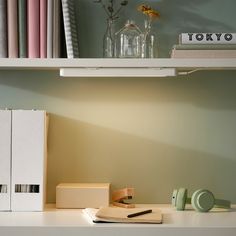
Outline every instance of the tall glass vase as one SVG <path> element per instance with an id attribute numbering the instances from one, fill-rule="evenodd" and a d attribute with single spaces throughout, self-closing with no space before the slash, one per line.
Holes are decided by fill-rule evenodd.
<path id="1" fill-rule="evenodd" d="M 115 57 L 115 24 L 113 19 L 109 18 L 107 20 L 107 26 L 106 31 L 103 38 L 103 57 L 106 58 L 111 58 Z"/>
<path id="2" fill-rule="evenodd" d="M 154 58 L 158 57 L 158 51 L 157 47 L 158 43 L 157 42 L 157 38 L 156 34 L 153 30 L 152 25 L 152 20 L 150 19 L 147 20 L 146 19 L 144 23 L 145 29 L 142 35 L 142 58 Z"/>

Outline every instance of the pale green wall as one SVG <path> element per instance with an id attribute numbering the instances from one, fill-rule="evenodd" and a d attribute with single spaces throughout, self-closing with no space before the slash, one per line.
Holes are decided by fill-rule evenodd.
<path id="1" fill-rule="evenodd" d="M 55 186 L 61 182 L 111 182 L 114 188 L 129 186 L 135 187 L 137 202 L 151 202 L 168 203 L 173 188 L 184 186 L 190 189 L 190 193 L 196 188 L 209 188 L 220 198 L 227 198 L 236 203 L 236 192 L 235 188 L 236 168 L 236 72 L 228 71 L 200 72 L 184 77 L 159 79 L 141 78 L 115 78 L 101 79 L 97 78 L 83 79 L 58 79 L 58 73 L 47 71 L 0 71 L 0 107 L 5 107 L 30 109 L 34 108 L 45 109 L 51 114 L 49 133 L 48 180 L 48 202 L 55 202 Z M 162 20 L 157 25 L 159 30 L 161 55 L 166 57 L 171 46 L 177 41 L 178 33 L 182 31 L 221 31 L 236 32 L 236 16 L 234 12 L 236 6 L 236 2 L 232 0 L 225 0 L 223 5 L 221 0 L 165 0 L 152 2 L 161 8 Z M 91 40 L 97 36 L 95 41 L 99 43 L 102 36 L 104 16 L 102 11 L 88 0 L 81 0 L 80 4 L 83 8 L 79 17 L 81 42 L 81 53 L 83 57 L 88 48 L 88 56 L 98 57 L 100 44 L 92 44 Z M 87 17 L 87 10 L 96 15 L 91 18 Z M 96 25 L 96 27 L 82 27 L 87 24 Z M 132 7 L 139 1 L 132 1 Z M 92 35 L 90 42 L 86 37 Z M 99 22 L 93 21 L 98 18 Z"/>
<path id="2" fill-rule="evenodd" d="M 129 0 L 129 7 L 125 7 L 116 23 L 116 30 L 120 29 L 124 24 L 127 19 L 134 19 L 142 29 L 144 16 L 139 12 L 136 9 L 138 5 L 144 2 L 150 3 L 153 8 L 158 9 L 161 15 L 160 20 L 156 21 L 153 25 L 159 36 L 159 51 L 161 57 L 169 57 L 169 53 L 173 44 L 178 43 L 178 34 L 182 32 L 235 32 L 236 24 L 236 19 L 235 8 L 236 4 L 235 0 L 152 0 L 146 1 L 140 0 Z M 105 30 L 106 15 L 100 5 L 93 3 L 93 0 L 77 0 L 77 13 L 80 41 L 80 51 L 82 57 L 98 57 L 102 56 L 102 37 Z"/>

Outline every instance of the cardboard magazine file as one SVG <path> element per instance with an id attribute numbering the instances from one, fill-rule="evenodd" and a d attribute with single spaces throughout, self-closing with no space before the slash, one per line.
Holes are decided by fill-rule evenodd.
<path id="1" fill-rule="evenodd" d="M 10 189 L 11 178 L 10 180 L 11 174 L 11 111 L 9 110 L 0 110 L 0 211 L 9 211 L 10 209 L 10 193 L 11 187 Z"/>
<path id="2" fill-rule="evenodd" d="M 45 111 L 35 110 L 13 110 L 12 113 L 12 180 L 11 203 L 11 211 L 42 211 L 44 208 L 46 189 L 46 151 L 47 117 Z"/>

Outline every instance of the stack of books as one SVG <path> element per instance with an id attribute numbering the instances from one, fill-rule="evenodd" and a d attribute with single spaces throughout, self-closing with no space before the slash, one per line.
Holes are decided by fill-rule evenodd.
<path id="1" fill-rule="evenodd" d="M 236 58 L 236 33 L 182 33 L 179 37 L 179 44 L 173 46 L 171 53 L 171 58 Z"/>
<path id="2" fill-rule="evenodd" d="M 78 47 L 77 30 L 75 16 L 74 0 L 0 0 L 0 58 L 58 58 L 63 57 L 74 58 L 79 57 Z"/>

